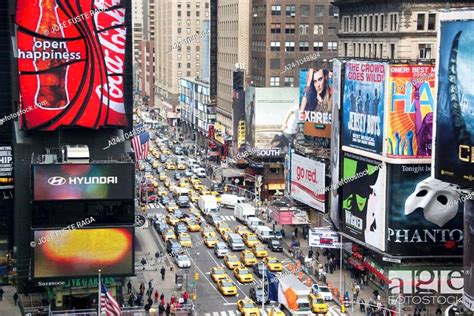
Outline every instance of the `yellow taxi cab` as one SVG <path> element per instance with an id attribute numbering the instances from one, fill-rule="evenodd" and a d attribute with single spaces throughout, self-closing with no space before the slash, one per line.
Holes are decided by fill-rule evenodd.
<path id="1" fill-rule="evenodd" d="M 225 229 L 227 230 L 224 230 L 222 238 L 227 242 L 229 241 L 229 237 L 232 232 L 230 228 L 228 229 L 230 230 Z"/>
<path id="2" fill-rule="evenodd" d="M 173 230 L 174 229 L 168 228 L 170 229 L 165 230 L 162 236 L 164 241 L 166 242 L 167 241 L 170 239 L 176 239 L 176 235 Z"/>
<path id="3" fill-rule="evenodd" d="M 232 232 L 231 229 L 232 228 L 227 227 L 223 227 L 219 229 L 220 234 L 222 238 L 226 241 L 227 241 L 228 235 L 228 234 Z"/>
<path id="4" fill-rule="evenodd" d="M 160 164 L 159 161 L 155 160 L 154 162 L 153 160 L 152 167 L 152 168 L 157 169 L 158 168 Z"/>
<path id="5" fill-rule="evenodd" d="M 164 172 L 160 172 L 159 175 L 159 179 L 160 181 L 164 181 L 167 177 L 166 173 Z"/>
<path id="6" fill-rule="evenodd" d="M 216 267 L 212 267 L 210 273 L 211 277 L 215 283 L 222 279 L 226 279 L 229 278 L 229 277 L 223 266 L 214 266 Z"/>
<path id="7" fill-rule="evenodd" d="M 167 178 L 165 178 L 164 183 L 165 187 L 169 188 L 171 184 L 171 179 Z"/>
<path id="8" fill-rule="evenodd" d="M 140 171 L 144 171 L 145 169 L 145 164 L 144 163 L 140 163 L 138 168 L 139 168 Z"/>
<path id="9" fill-rule="evenodd" d="M 204 195 L 211 195 L 211 192 L 209 191 L 205 188 L 203 188 L 200 192 L 201 196 Z"/>
<path id="10" fill-rule="evenodd" d="M 188 229 L 191 232 L 196 232 L 200 230 L 200 225 L 195 221 L 191 220 L 186 222 Z"/>
<path id="11" fill-rule="evenodd" d="M 166 221 L 169 225 L 174 226 L 179 222 L 180 222 L 180 220 L 174 216 L 172 215 L 166 215 Z"/>
<path id="12" fill-rule="evenodd" d="M 178 163 L 177 165 L 177 169 L 180 170 L 185 170 L 186 168 L 185 164 L 181 163 Z"/>
<path id="13" fill-rule="evenodd" d="M 160 196 L 167 196 L 168 194 L 168 190 L 167 192 L 166 188 L 162 187 L 159 187 L 157 193 Z"/>
<path id="14" fill-rule="evenodd" d="M 239 312 L 240 312 L 242 316 L 261 316 L 260 311 L 256 304 L 255 304 L 251 299 L 247 298 L 243 300 L 238 300 L 237 304 L 237 308 Z"/>
<path id="15" fill-rule="evenodd" d="M 165 155 L 171 155 L 171 151 L 169 149 L 163 148 L 162 153 Z"/>
<path id="16" fill-rule="evenodd" d="M 191 236 L 187 233 L 180 233 L 178 238 L 180 243 L 182 247 L 192 247 L 192 243 Z"/>
<path id="17" fill-rule="evenodd" d="M 215 244 L 220 240 L 215 236 L 208 236 L 204 238 L 204 242 L 207 247 L 210 248 L 214 248 Z"/>
<path id="18" fill-rule="evenodd" d="M 158 159 L 160 158 L 160 154 L 158 150 L 157 149 L 153 149 L 152 153 L 155 158 Z"/>
<path id="19" fill-rule="evenodd" d="M 230 269 L 234 269 L 238 267 L 241 267 L 241 263 L 236 255 L 231 254 L 227 254 L 226 256 L 225 254 L 224 261 L 225 265 Z"/>
<path id="20" fill-rule="evenodd" d="M 201 232 L 201 236 L 203 237 L 216 236 L 216 234 L 214 230 L 211 226 L 208 225 L 206 226 L 201 227 L 200 232 Z"/>
<path id="21" fill-rule="evenodd" d="M 169 170 L 176 170 L 176 166 L 175 164 L 171 162 L 167 162 L 165 166 L 166 169 Z"/>
<path id="22" fill-rule="evenodd" d="M 257 260 L 254 254 L 249 250 L 243 250 L 240 255 L 240 259 L 245 266 L 251 266 L 257 263 Z"/>
<path id="23" fill-rule="evenodd" d="M 218 222 L 216 226 L 218 232 L 222 235 L 223 235 L 222 229 L 230 229 L 230 228 L 227 222 Z"/>
<path id="24" fill-rule="evenodd" d="M 193 188 L 196 190 L 201 191 L 203 188 L 203 184 L 196 182 L 193 183 Z"/>
<path id="25" fill-rule="evenodd" d="M 311 309 L 312 312 L 316 314 L 326 314 L 328 311 L 328 305 L 320 295 L 310 294 L 308 297 L 310 303 Z"/>
<path id="26" fill-rule="evenodd" d="M 258 258 L 263 258 L 268 256 L 268 251 L 262 243 L 257 243 L 259 244 L 255 244 L 252 248 L 252 251 L 254 255 Z"/>
<path id="27" fill-rule="evenodd" d="M 243 234 L 243 240 L 246 246 L 248 247 L 252 247 L 256 244 L 260 242 L 255 234 L 251 233 L 245 233 L 247 234 Z"/>
<path id="28" fill-rule="evenodd" d="M 178 205 L 173 201 L 170 201 L 165 207 L 168 212 L 173 213 L 174 211 L 179 209 Z"/>
<path id="29" fill-rule="evenodd" d="M 227 296 L 232 296 L 237 295 L 237 288 L 235 284 L 230 278 L 225 278 L 227 279 L 222 279 L 218 281 L 218 288 L 222 295 Z"/>
<path id="30" fill-rule="evenodd" d="M 221 196 L 219 192 L 215 191 L 211 191 L 211 195 L 215 196 L 217 202 L 220 203 L 221 203 Z"/>
<path id="31" fill-rule="evenodd" d="M 201 180 L 198 178 L 194 176 L 190 178 L 190 181 L 193 186 L 195 185 L 193 184 L 200 183 L 201 183 Z"/>
<path id="32" fill-rule="evenodd" d="M 263 259 L 263 262 L 271 272 L 281 272 L 283 269 L 282 263 L 275 257 L 268 257 Z"/>
<path id="33" fill-rule="evenodd" d="M 274 307 L 267 308 L 266 311 L 267 316 L 285 316 L 285 313 L 277 306 L 272 306 Z"/>
<path id="34" fill-rule="evenodd" d="M 246 226 L 240 225 L 236 227 L 235 228 L 235 233 L 240 234 L 238 235 L 243 236 L 243 234 L 247 233 L 251 233 L 249 229 Z"/>
<path id="35" fill-rule="evenodd" d="M 253 276 L 249 269 L 245 267 L 238 267 L 233 270 L 234 274 L 234 275 L 238 281 L 242 283 L 246 283 L 253 282 L 254 280 Z"/>
<path id="36" fill-rule="evenodd" d="M 179 182 L 179 186 L 183 188 L 185 188 L 189 186 L 189 181 L 187 179 L 183 179 L 181 178 Z M 191 194 L 190 192 L 187 193 Z"/>
<path id="37" fill-rule="evenodd" d="M 195 193 L 194 193 L 190 195 L 189 198 L 192 203 L 196 203 L 199 200 L 200 196 L 199 194 Z"/>

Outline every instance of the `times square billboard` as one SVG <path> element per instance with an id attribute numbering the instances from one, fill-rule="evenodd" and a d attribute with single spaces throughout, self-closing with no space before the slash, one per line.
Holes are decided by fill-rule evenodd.
<path id="1" fill-rule="evenodd" d="M 23 130 L 36 130 L 53 131 L 60 127 L 81 127 L 95 129 L 106 127 L 124 127 L 128 125 L 127 113 L 130 109 L 126 104 L 126 98 L 131 92 L 131 81 L 126 78 L 131 69 L 130 35 L 126 33 L 131 17 L 125 10 L 131 5 L 124 0 L 81 0 L 68 2 L 59 0 L 17 0 L 15 21 L 16 25 L 16 54 L 18 65 L 18 77 L 20 125 Z"/>

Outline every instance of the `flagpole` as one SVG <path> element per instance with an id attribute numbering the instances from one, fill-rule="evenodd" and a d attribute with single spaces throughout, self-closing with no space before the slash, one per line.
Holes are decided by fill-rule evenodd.
<path id="1" fill-rule="evenodd" d="M 101 271 L 99 268 L 98 273 L 98 316 L 101 316 Z"/>

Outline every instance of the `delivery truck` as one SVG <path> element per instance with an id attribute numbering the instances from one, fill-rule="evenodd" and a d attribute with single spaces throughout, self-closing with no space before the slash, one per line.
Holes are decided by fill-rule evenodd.
<path id="1" fill-rule="evenodd" d="M 231 194 L 222 194 L 221 197 L 221 203 L 220 203 L 222 207 L 231 208 L 231 209 L 235 207 L 235 205 L 246 202 L 245 201 L 245 199 L 246 198 Z"/>
<path id="2" fill-rule="evenodd" d="M 284 295 L 279 299 L 280 306 L 282 310 L 286 315 L 299 316 L 309 316 L 313 315 L 311 310 L 311 306 L 308 297 L 311 292 L 309 287 L 303 284 L 294 274 L 289 274 L 284 276 L 279 279 L 280 286 L 282 287 Z"/>
<path id="3" fill-rule="evenodd" d="M 199 198 L 198 203 L 198 207 L 204 215 L 207 215 L 213 213 L 217 213 L 218 211 L 218 207 L 216 198 L 212 195 L 203 195 Z"/>
<path id="4" fill-rule="evenodd" d="M 235 218 L 239 221 L 245 223 L 248 217 L 255 217 L 256 215 L 256 208 L 250 204 L 248 203 L 243 203 L 239 204 L 235 204 L 234 213 Z"/>

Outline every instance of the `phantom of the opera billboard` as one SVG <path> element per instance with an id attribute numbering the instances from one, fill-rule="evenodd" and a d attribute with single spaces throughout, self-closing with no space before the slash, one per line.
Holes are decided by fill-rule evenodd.
<path id="1" fill-rule="evenodd" d="M 49 0 L 17 0 L 16 15 L 15 21 L 17 28 L 16 36 L 18 68 L 19 106 L 20 124 L 22 129 L 37 129 L 51 131 L 61 127 L 82 127 L 96 129 L 109 126 L 123 127 L 128 124 L 125 108 L 126 28 L 126 11 L 123 0 L 83 0 L 71 1 Z"/>

